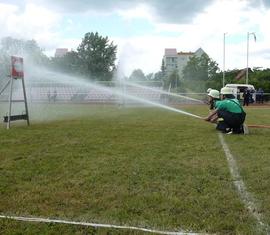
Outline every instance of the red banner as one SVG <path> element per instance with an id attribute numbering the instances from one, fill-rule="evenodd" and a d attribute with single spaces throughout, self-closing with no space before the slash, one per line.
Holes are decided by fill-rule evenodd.
<path id="1" fill-rule="evenodd" d="M 11 72 L 11 76 L 15 78 L 22 78 L 24 77 L 23 64 L 23 58 L 14 56 L 11 56 L 11 61 L 12 67 Z"/>

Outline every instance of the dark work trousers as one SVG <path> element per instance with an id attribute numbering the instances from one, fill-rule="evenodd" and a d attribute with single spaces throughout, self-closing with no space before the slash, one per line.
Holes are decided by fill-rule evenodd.
<path id="1" fill-rule="evenodd" d="M 234 113 L 222 110 L 218 110 L 217 115 L 218 113 L 218 117 L 223 119 L 223 121 L 220 121 L 217 125 L 216 129 L 221 131 L 224 132 L 233 131 L 233 133 L 243 133 L 243 122 L 244 124 L 246 114 L 244 112 L 240 113 Z"/>
<path id="2" fill-rule="evenodd" d="M 243 106 L 248 106 L 249 104 L 249 96 L 245 97 L 244 96 Z"/>

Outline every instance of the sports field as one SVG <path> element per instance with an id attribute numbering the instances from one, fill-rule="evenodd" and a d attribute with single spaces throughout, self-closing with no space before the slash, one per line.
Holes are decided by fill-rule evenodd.
<path id="1" fill-rule="evenodd" d="M 29 128 L 23 123 L 12 123 L 11 130 L 6 130 L 4 124 L 0 127 L 0 215 L 47 218 L 71 221 L 131 226 L 174 232 L 180 231 L 215 234 L 267 234 L 270 222 L 270 129 L 250 129 L 250 135 L 223 135 L 223 138 L 236 162 L 239 174 L 245 185 L 245 189 L 251 196 L 263 226 L 258 221 L 247 207 L 250 198 L 242 199 L 235 185 L 218 133 L 212 125 L 201 120 L 165 110 L 149 107 L 130 107 L 126 108 L 106 105 L 51 104 L 43 108 L 31 107 L 33 111 L 30 118 L 34 119 Z M 144 234 L 145 232 L 125 229 L 97 228 L 76 225 L 17 221 L 10 219 L 0 219 L 0 234 Z M 246 108 L 248 124 L 269 124 L 270 108 L 260 107 Z M 206 105 L 177 107 L 203 117 L 209 113 Z M 5 114 L 2 109 L 1 115 Z"/>

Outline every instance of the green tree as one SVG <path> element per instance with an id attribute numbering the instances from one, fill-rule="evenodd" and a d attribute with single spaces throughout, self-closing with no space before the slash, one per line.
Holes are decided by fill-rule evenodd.
<path id="1" fill-rule="evenodd" d="M 217 77 L 217 73 L 219 72 L 218 64 L 214 61 L 205 53 L 203 55 L 199 57 L 195 56 L 192 56 L 183 70 L 183 79 L 186 87 L 197 92 L 205 92 L 207 85 L 210 81 L 217 81 L 222 78 Z"/>
<path id="2" fill-rule="evenodd" d="M 270 92 L 270 69 L 268 69 L 260 70 L 255 68 L 254 70 L 249 69 L 249 84 L 252 84 L 257 89 L 261 87 L 266 92 Z M 232 69 L 234 70 L 229 70 L 225 71 L 225 84 L 233 83 L 234 84 L 245 84 L 246 82 L 246 77 L 245 72 L 240 79 L 236 78 L 238 74 L 243 72 L 243 70 L 241 69 Z M 206 82 L 207 86 L 219 90 L 222 86 L 222 81 L 223 73 L 221 72 L 217 72 L 214 78 L 210 79 Z"/>
<path id="3" fill-rule="evenodd" d="M 7 76 L 10 72 L 10 66 L 11 60 L 10 56 L 15 55 L 22 56 L 23 58 L 27 58 L 27 60 L 32 62 L 33 64 L 46 66 L 49 62 L 49 58 L 44 54 L 42 50 L 34 40 L 27 40 L 17 39 L 10 37 L 6 37 L 1 39 L 0 46 L 0 74 L 1 78 L 0 79 Z"/>
<path id="4" fill-rule="evenodd" d="M 159 81 L 163 81 L 163 79 L 164 75 L 162 71 L 160 71 L 154 74 L 154 80 Z"/>
<path id="5" fill-rule="evenodd" d="M 80 74 L 81 66 L 81 64 L 79 58 L 78 53 L 74 51 L 73 51 L 66 53 L 64 56 L 60 57 L 52 57 L 51 60 L 51 65 L 55 70 L 59 70 L 62 72 L 76 74 Z"/>
<path id="6" fill-rule="evenodd" d="M 261 88 L 266 92 L 269 93 L 270 91 L 270 70 L 269 68 L 261 70 L 255 69 L 251 72 L 249 74 L 249 83 L 253 85 L 256 89 Z"/>
<path id="7" fill-rule="evenodd" d="M 32 63 L 40 65 L 47 65 L 49 61 L 48 57 L 44 54 L 41 48 L 40 48 L 35 40 L 29 40 L 15 39 L 11 37 L 4 37 L 6 38 L 2 38 L 1 43 L 0 52 L 1 56 L 9 57 L 12 55 L 18 55 L 24 57 L 28 57 L 26 58 L 32 62 Z"/>
<path id="8" fill-rule="evenodd" d="M 165 68 L 166 70 L 165 66 L 165 63 L 163 58 L 162 60 L 161 69 L 161 73 L 164 78 L 165 74 Z"/>
<path id="9" fill-rule="evenodd" d="M 145 74 L 145 79 L 150 81 L 153 80 L 154 80 L 155 73 L 154 75 L 154 73 L 150 73 L 146 75 Z"/>
<path id="10" fill-rule="evenodd" d="M 194 80 L 205 81 L 209 79 L 214 78 L 217 72 L 218 70 L 219 72 L 218 64 L 214 61 L 206 54 L 204 53 L 203 55 L 199 57 L 195 56 L 192 56 L 189 60 L 186 66 L 184 67 L 183 72 L 183 76 L 184 80 Z"/>
<path id="11" fill-rule="evenodd" d="M 133 70 L 133 71 L 129 77 L 129 80 L 134 81 L 146 81 L 146 78 L 142 70 L 140 69 L 137 69 Z"/>
<path id="12" fill-rule="evenodd" d="M 86 33 L 81 43 L 77 49 L 81 72 L 83 76 L 89 77 L 93 79 L 100 80 L 112 80 L 113 72 L 115 68 L 115 64 L 117 47 L 113 43 L 109 41 L 108 37 L 104 37 L 100 36 L 96 31 L 96 33 L 90 32 L 92 33 Z"/>
<path id="13" fill-rule="evenodd" d="M 174 88 L 178 88 L 180 85 L 180 77 L 178 71 L 179 70 L 175 70 L 166 78 L 165 82 L 165 86 L 167 87 Z"/>

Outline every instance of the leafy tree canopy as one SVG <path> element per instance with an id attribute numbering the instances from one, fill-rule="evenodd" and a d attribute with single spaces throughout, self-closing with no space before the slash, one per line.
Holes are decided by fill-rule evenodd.
<path id="1" fill-rule="evenodd" d="M 219 71 L 218 64 L 214 61 L 205 53 L 203 55 L 199 57 L 195 56 L 192 56 L 189 60 L 186 66 L 184 67 L 183 72 L 183 76 L 184 80 L 189 80 L 206 81 L 206 80 L 214 78 L 217 72 Z"/>
<path id="2" fill-rule="evenodd" d="M 72 52 L 67 52 L 64 56 L 60 57 L 52 57 L 51 60 L 51 65 L 55 70 L 59 70 L 62 72 L 75 74 L 79 74 L 80 69 L 80 65 L 81 63 L 79 61 L 78 53 L 74 51 L 70 51 Z"/>
<path id="3" fill-rule="evenodd" d="M 129 80 L 136 81 L 146 81 L 146 78 L 142 70 L 140 69 L 137 69 L 133 70 L 133 71 L 129 77 Z"/>
<path id="4" fill-rule="evenodd" d="M 34 63 L 36 64 L 43 65 L 48 63 L 48 57 L 44 54 L 42 50 L 38 45 L 35 40 L 31 40 L 15 39 L 11 37 L 4 37 L 6 38 L 2 38 L 1 42 L 0 51 L 1 56 L 9 57 L 9 56 L 13 55 L 17 55 L 25 57 L 30 60 Z"/>
<path id="5" fill-rule="evenodd" d="M 81 43 L 77 49 L 80 66 L 79 66 L 83 75 L 90 77 L 94 79 L 103 80 L 111 80 L 115 66 L 117 46 L 114 45 L 113 42 L 109 42 L 108 37 L 104 37 L 100 36 L 96 31 L 96 33 L 90 32 L 92 33 L 86 33 Z"/>
<path id="6" fill-rule="evenodd" d="M 29 40 L 17 39 L 10 37 L 6 37 L 1 39 L 0 44 L 0 76 L 2 77 L 6 77 L 10 72 L 10 65 L 11 61 L 10 56 L 15 55 L 21 56 L 32 62 L 33 64 L 42 65 L 47 65 L 49 61 L 48 57 L 44 54 L 42 50 L 38 45 L 35 40 Z"/>

